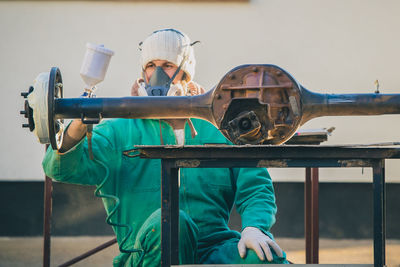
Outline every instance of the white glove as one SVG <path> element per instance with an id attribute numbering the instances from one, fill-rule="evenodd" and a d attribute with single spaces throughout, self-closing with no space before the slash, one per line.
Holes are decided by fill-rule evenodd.
<path id="1" fill-rule="evenodd" d="M 274 250 L 279 257 L 283 257 L 283 253 L 281 249 L 276 242 L 266 235 L 261 231 L 257 228 L 253 227 L 247 227 L 242 231 L 240 240 L 238 243 L 238 250 L 242 259 L 246 256 L 246 247 L 254 250 L 259 258 L 262 262 L 265 258 L 264 253 L 268 261 L 272 261 L 273 257 L 271 252 L 270 247 Z"/>

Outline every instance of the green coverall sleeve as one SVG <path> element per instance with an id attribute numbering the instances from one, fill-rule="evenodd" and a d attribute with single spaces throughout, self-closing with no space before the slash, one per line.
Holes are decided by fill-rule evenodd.
<path id="1" fill-rule="evenodd" d="M 269 231 L 275 222 L 275 215 L 277 211 L 274 190 L 271 177 L 265 168 L 238 168 L 233 170 L 234 176 L 236 180 L 236 185 L 235 202 L 238 212 L 241 216 L 242 222 L 242 230 L 248 226 L 256 227 L 265 232 Z"/>
<path id="2" fill-rule="evenodd" d="M 106 170 L 99 162 L 100 161 L 107 165 L 110 168 L 118 166 L 119 158 L 121 157 L 117 157 L 117 151 L 113 145 L 114 133 L 112 126 L 109 123 L 105 122 L 94 127 L 92 139 L 92 147 L 95 160 L 91 160 L 89 157 L 87 140 L 86 137 L 75 146 L 65 153 L 61 153 L 49 147 L 42 163 L 43 168 L 46 175 L 58 181 L 69 183 L 88 185 L 98 185 L 105 178 Z M 110 169 L 110 175 L 114 170 Z"/>

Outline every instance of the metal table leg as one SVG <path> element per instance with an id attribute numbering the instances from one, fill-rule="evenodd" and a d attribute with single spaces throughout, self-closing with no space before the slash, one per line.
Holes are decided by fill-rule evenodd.
<path id="1" fill-rule="evenodd" d="M 319 177 L 318 168 L 312 168 L 311 171 L 311 175 L 312 179 L 311 184 L 311 209 L 312 215 L 311 219 L 312 227 L 311 237 L 312 247 L 312 262 L 310 263 L 317 264 L 319 263 Z"/>
<path id="2" fill-rule="evenodd" d="M 51 225 L 52 203 L 52 195 L 53 187 L 51 178 L 45 176 L 44 189 L 44 212 L 43 235 L 44 239 L 43 246 L 43 266 L 45 267 L 49 267 L 50 265 L 50 248 L 51 238 Z"/>
<path id="3" fill-rule="evenodd" d="M 162 160 L 161 194 L 161 267 L 167 267 L 179 264 L 179 198 L 178 175 L 179 169 L 174 167 L 174 160 Z"/>
<path id="4" fill-rule="evenodd" d="M 374 229 L 374 266 L 377 267 L 386 266 L 385 251 L 386 230 L 385 205 L 385 167 L 384 160 L 379 160 L 374 163 L 373 168 L 373 185 L 374 217 L 373 221 Z"/>
<path id="5" fill-rule="evenodd" d="M 305 190 L 304 194 L 305 198 L 305 221 L 304 219 L 305 228 L 306 262 L 308 264 L 317 264 L 319 261 L 319 181 L 318 168 L 306 167 Z"/>
<path id="6" fill-rule="evenodd" d="M 311 251 L 312 247 L 311 238 L 311 230 L 312 226 L 311 219 L 312 218 L 311 213 L 311 169 L 310 167 L 306 167 L 305 179 L 304 190 L 304 197 L 305 201 L 304 206 L 304 218 L 305 240 L 306 264 L 308 264 L 312 263 L 311 259 L 312 255 Z"/>

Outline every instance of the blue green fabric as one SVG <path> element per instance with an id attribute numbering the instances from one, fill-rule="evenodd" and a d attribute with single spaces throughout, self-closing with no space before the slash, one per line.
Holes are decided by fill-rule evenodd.
<path id="1" fill-rule="evenodd" d="M 114 258 L 113 264 L 115 267 L 120 266 L 136 266 L 140 267 L 153 266 L 158 266 L 161 261 L 161 227 L 160 223 L 161 217 L 161 209 L 158 209 L 149 216 L 139 230 L 135 242 L 135 248 L 143 250 L 144 254 L 143 260 L 138 252 L 129 254 L 125 253 L 121 253 L 119 256 Z M 198 256 L 197 258 L 198 229 L 196 225 L 190 217 L 182 211 L 180 211 L 179 240 L 180 264 L 193 264 L 197 262 Z"/>
<path id="2" fill-rule="evenodd" d="M 239 240 L 241 234 L 228 228 L 229 215 L 234 203 L 242 219 L 242 229 L 248 226 L 256 227 L 267 233 L 275 221 L 276 208 L 274 192 L 271 178 L 265 168 L 181 168 L 180 179 L 180 208 L 185 214 L 183 218 L 190 219 L 188 232 L 193 233 L 193 237 L 187 239 L 189 243 L 196 240 L 198 244 L 189 244 L 193 247 L 197 246 L 196 259 L 180 258 L 186 262 L 209 262 L 220 254 L 226 254 L 228 250 L 234 250 L 238 256 L 237 248 L 233 244 Z M 94 157 L 108 166 L 110 176 L 102 189 L 102 193 L 115 195 L 120 199 L 121 205 L 112 221 L 131 224 L 133 232 L 127 243 L 127 247 L 147 246 L 139 241 L 142 227 L 149 224 L 149 218 L 160 221 L 154 214 L 160 207 L 160 192 L 161 160 L 123 157 L 122 152 L 133 148 L 138 145 L 161 145 L 161 134 L 164 145 L 177 143 L 172 127 L 166 121 L 134 119 L 114 119 L 105 121 L 94 127 L 92 140 Z M 62 154 L 49 148 L 43 162 L 44 171 L 50 177 L 63 182 L 87 185 L 97 185 L 105 178 L 105 169 L 89 158 L 87 142 L 86 138 L 66 153 Z M 185 124 L 185 145 L 222 144 L 230 144 L 218 130 L 208 122 L 197 119 L 191 119 L 199 135 L 192 138 L 189 125 Z M 134 266 L 137 255 L 121 255 L 114 262 L 115 266 Z M 127 233 L 127 228 L 113 226 L 119 245 Z M 103 199 L 106 211 L 110 212 L 115 203 L 111 200 Z M 227 261 L 240 259 L 227 257 Z M 252 251 L 247 258 L 252 258 Z M 153 266 L 160 266 L 155 261 Z M 283 262 L 280 258 L 276 262 Z M 195 257 L 194 254 L 187 257 Z"/>

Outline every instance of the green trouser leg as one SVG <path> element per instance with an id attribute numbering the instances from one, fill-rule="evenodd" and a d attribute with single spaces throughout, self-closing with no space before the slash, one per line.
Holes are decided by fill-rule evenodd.
<path id="1" fill-rule="evenodd" d="M 202 260 L 201 264 L 286 264 L 290 263 L 286 259 L 286 255 L 283 251 L 283 257 L 278 257 L 275 252 L 271 249 L 273 256 L 273 261 L 270 262 L 266 260 L 265 261 L 261 261 L 253 250 L 247 249 L 246 258 L 242 259 L 239 254 L 237 245 L 240 239 L 240 235 L 238 238 L 233 238 L 225 241 L 221 244 L 216 245 L 212 250 L 212 251 L 206 258 Z"/>
<path id="2" fill-rule="evenodd" d="M 161 263 L 161 210 L 158 209 L 150 215 L 140 229 L 137 235 L 134 247 L 139 249 L 143 249 L 144 255 L 141 261 L 139 253 L 125 254 L 123 253 L 114 259 L 114 266 L 130 266 L 139 267 L 137 266 L 150 267 L 155 266 L 159 267 Z M 182 211 L 180 211 L 179 248 L 179 252 L 180 264 L 192 264 L 196 262 L 197 258 L 197 243 L 198 229 L 196 225 L 188 215 Z"/>

